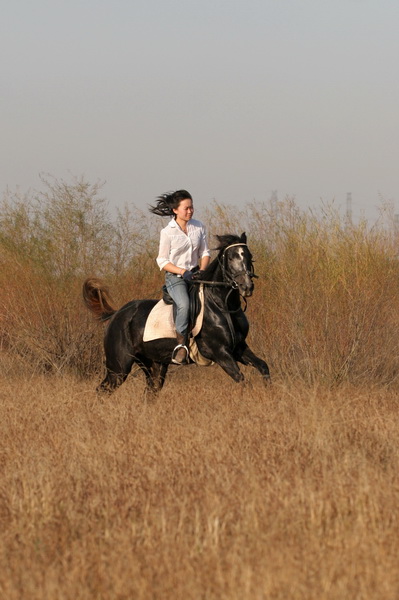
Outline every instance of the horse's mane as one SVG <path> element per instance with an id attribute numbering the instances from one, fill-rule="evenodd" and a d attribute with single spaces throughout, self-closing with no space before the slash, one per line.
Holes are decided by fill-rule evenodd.
<path id="1" fill-rule="evenodd" d="M 224 250 L 229 246 L 233 244 L 242 243 L 246 243 L 246 237 L 245 232 L 240 236 L 233 234 L 217 235 L 215 236 L 219 244 L 211 250 L 217 250 L 218 254 L 209 264 L 202 274 L 201 279 L 208 280 L 212 280 L 216 270 L 220 264 L 220 258 Z"/>

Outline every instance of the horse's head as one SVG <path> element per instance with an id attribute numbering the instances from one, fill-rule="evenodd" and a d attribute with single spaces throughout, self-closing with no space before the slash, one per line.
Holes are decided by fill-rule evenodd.
<path id="1" fill-rule="evenodd" d="M 246 233 L 242 233 L 241 237 L 237 237 L 236 241 L 231 240 L 229 244 L 224 247 L 221 257 L 221 262 L 224 275 L 224 278 L 238 288 L 240 294 L 244 297 L 249 297 L 253 294 L 254 285 L 252 279 L 257 276 L 254 274 L 252 256 L 247 245 Z"/>

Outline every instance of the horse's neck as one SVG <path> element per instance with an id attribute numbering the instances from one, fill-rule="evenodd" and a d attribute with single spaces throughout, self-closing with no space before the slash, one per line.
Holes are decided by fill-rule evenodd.
<path id="1" fill-rule="evenodd" d="M 232 290 L 230 286 L 221 285 L 221 286 L 216 285 L 209 288 L 204 287 L 209 291 L 213 298 L 215 298 L 219 300 L 223 306 L 230 307 L 237 304 L 237 300 L 238 290 Z M 216 267 L 216 268 L 211 278 L 212 282 L 226 283 L 222 269 L 220 263 Z M 227 305 L 225 304 L 227 300 Z"/>
<path id="2" fill-rule="evenodd" d="M 216 282 L 223 282 L 224 280 L 224 276 L 222 268 L 220 262 L 218 261 L 212 277 L 212 280 Z"/>

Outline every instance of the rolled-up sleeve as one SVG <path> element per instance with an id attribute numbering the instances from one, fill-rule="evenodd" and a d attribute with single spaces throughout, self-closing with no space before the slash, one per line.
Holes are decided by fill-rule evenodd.
<path id="1" fill-rule="evenodd" d="M 207 242 L 206 233 L 205 227 L 202 227 L 200 245 L 198 254 L 200 259 L 206 256 L 210 256 L 210 253 Z"/>
<path id="2" fill-rule="evenodd" d="M 161 230 L 160 236 L 159 251 L 156 260 L 160 270 L 162 270 L 164 266 L 170 262 L 170 238 L 165 230 Z"/>

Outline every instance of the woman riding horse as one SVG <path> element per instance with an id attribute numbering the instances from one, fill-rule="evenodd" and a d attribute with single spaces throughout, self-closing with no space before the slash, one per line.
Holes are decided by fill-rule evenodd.
<path id="1" fill-rule="evenodd" d="M 189 300 L 187 284 L 193 277 L 192 270 L 199 267 L 200 271 L 205 270 L 210 260 L 210 254 L 207 243 L 205 227 L 201 222 L 192 218 L 194 211 L 192 196 L 184 189 L 163 194 L 156 199 L 156 206 L 150 208 L 151 212 L 157 215 L 173 217 L 166 227 L 161 230 L 158 256 L 156 260 L 160 270 L 166 271 L 165 280 L 166 288 L 175 305 L 175 322 L 177 345 L 173 350 L 172 362 L 176 364 L 185 364 L 188 358 L 187 335 L 189 316 Z"/>

